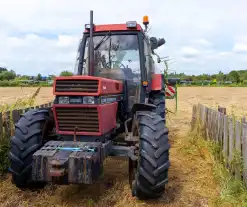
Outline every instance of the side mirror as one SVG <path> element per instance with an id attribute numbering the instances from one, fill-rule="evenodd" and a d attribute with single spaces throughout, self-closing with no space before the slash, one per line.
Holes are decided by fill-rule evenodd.
<path id="1" fill-rule="evenodd" d="M 158 40 L 158 47 L 159 47 L 165 44 L 165 40 L 166 39 L 162 38 Z"/>
<path id="2" fill-rule="evenodd" d="M 156 49 L 164 44 L 165 44 L 165 39 L 163 38 L 157 40 L 157 38 L 155 37 L 151 37 L 150 40 L 151 45 L 151 49 L 152 51 Z"/>
<path id="3" fill-rule="evenodd" d="M 151 37 L 150 39 L 151 49 L 152 51 L 158 48 L 158 42 L 156 37 Z"/>

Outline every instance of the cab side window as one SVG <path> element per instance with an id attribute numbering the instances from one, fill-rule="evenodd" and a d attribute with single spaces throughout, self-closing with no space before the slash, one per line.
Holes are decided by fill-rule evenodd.
<path id="1" fill-rule="evenodd" d="M 147 75 L 148 79 L 152 77 L 151 76 L 154 71 L 154 64 L 153 59 L 151 53 L 151 49 L 146 39 L 144 41 L 144 49 L 145 61 L 146 59 L 145 64 L 145 66 L 147 70 Z"/>

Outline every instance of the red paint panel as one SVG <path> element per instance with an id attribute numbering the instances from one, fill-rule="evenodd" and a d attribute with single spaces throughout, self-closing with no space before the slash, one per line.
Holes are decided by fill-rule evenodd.
<path id="1" fill-rule="evenodd" d="M 154 74 L 153 73 L 152 78 L 151 90 L 161 90 L 162 88 L 162 75 L 160 74 Z"/>
<path id="2" fill-rule="evenodd" d="M 68 104 L 70 105 L 64 104 L 55 104 L 53 105 L 54 117 L 55 121 L 56 131 L 58 134 L 69 135 L 73 135 L 74 133 L 74 131 L 60 131 L 58 125 L 58 121 L 56 112 L 56 108 L 60 108 L 58 107 L 65 108 L 97 108 L 98 113 L 99 127 L 99 132 L 78 132 L 75 134 L 80 135 L 99 136 L 105 133 L 110 131 L 111 129 L 116 128 L 116 116 L 118 103 L 117 102 L 113 102 L 115 103 L 111 103 L 102 105 L 82 105 L 78 106 L 77 104 Z"/>
<path id="3" fill-rule="evenodd" d="M 56 95 L 80 95 L 84 96 L 87 95 L 94 96 L 105 95 L 122 93 L 123 91 L 123 83 L 120 81 L 100 77 L 90 76 L 62 76 L 60 77 L 56 77 L 54 81 L 53 90 L 53 94 Z M 96 93 L 84 92 L 56 92 L 56 81 L 59 80 L 98 80 L 99 82 L 98 86 L 98 90 Z"/>
<path id="4" fill-rule="evenodd" d="M 115 94 L 122 93 L 123 91 L 123 83 L 119 81 L 110 79 L 102 78 L 100 78 L 99 85 L 99 95 L 104 95 Z"/>
<path id="5" fill-rule="evenodd" d="M 104 134 L 110 131 L 111 129 L 116 128 L 116 116 L 118 104 L 119 103 L 116 102 L 112 103 L 101 105 L 98 106 L 99 118 L 99 125 L 101 134 Z"/>
<path id="6" fill-rule="evenodd" d="M 142 26 L 141 28 L 140 23 L 139 25 L 138 23 L 136 28 L 127 28 L 126 24 L 106 24 L 104 25 L 95 25 L 94 28 L 94 32 L 98 32 L 113 31 L 142 31 Z M 89 33 L 89 30 L 86 30 L 83 32 L 88 33 Z"/>

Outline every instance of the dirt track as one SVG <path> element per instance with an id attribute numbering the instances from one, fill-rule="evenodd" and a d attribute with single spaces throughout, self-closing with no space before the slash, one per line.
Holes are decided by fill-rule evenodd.
<path id="1" fill-rule="evenodd" d="M 247 99 L 246 88 L 179 88 L 179 111 L 177 115 L 170 115 L 168 120 L 170 128 L 170 138 L 172 146 L 170 158 L 171 160 L 171 169 L 169 173 L 169 184 L 163 197 L 156 201 L 144 202 L 140 202 L 131 197 L 131 193 L 128 185 L 127 162 L 123 160 L 110 159 L 106 161 L 104 178 L 93 185 L 89 186 L 78 186 L 74 185 L 66 186 L 54 186 L 48 185 L 45 189 L 38 192 L 21 192 L 12 185 L 9 178 L 0 182 L 0 206 L 57 206 L 103 206 L 134 206 L 168 206 L 172 207 L 179 206 L 183 207 L 190 206 L 200 207 L 201 206 L 211 206 L 207 205 L 218 196 L 218 187 L 215 183 L 212 173 L 210 159 L 207 158 L 207 151 L 203 149 L 203 154 L 194 155 L 190 153 L 186 153 L 183 148 L 183 143 L 187 137 L 186 133 L 189 128 L 191 116 L 191 108 L 194 103 L 199 102 L 209 105 L 216 105 L 216 102 L 223 106 L 230 108 L 231 104 L 235 104 L 240 109 L 247 111 L 247 105 L 244 105 Z M 52 98 L 51 89 L 43 88 L 37 100 L 37 105 Z M 171 110 L 175 109 L 174 101 L 169 101 L 168 105 Z M 28 88 L 29 92 L 36 90 Z M 2 94 L 2 88 L 0 88 L 0 94 Z M 16 92 L 12 96 L 20 94 Z M 7 93 L 10 97 L 11 92 Z M 11 101 L 9 97 L 8 102 Z"/>

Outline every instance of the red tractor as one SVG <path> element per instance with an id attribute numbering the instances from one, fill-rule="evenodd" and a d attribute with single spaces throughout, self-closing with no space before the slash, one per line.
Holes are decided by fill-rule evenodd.
<path id="1" fill-rule="evenodd" d="M 90 11 L 90 24 L 86 24 L 82 40 L 79 44 L 76 74 L 70 77 L 58 77 L 54 80 L 53 91 L 55 98 L 52 107 L 30 110 L 23 115 L 15 126 L 15 134 L 11 139 L 11 148 L 9 153 L 10 163 L 10 171 L 12 175 L 12 182 L 21 189 L 35 186 L 43 186 L 49 182 L 60 184 L 92 184 L 103 173 L 103 161 L 109 156 L 122 156 L 129 159 L 129 183 L 133 195 L 140 199 L 157 198 L 164 193 L 165 185 L 168 181 L 168 170 L 170 165 L 169 154 L 168 130 L 166 126 L 165 115 L 165 83 L 170 80 L 164 80 L 164 75 L 156 74 L 152 55 L 156 49 L 165 43 L 165 39 L 149 38 L 146 33 L 148 26 L 148 16 L 144 17 L 145 30 L 133 20 L 125 24 L 93 25 L 93 12 Z"/>

